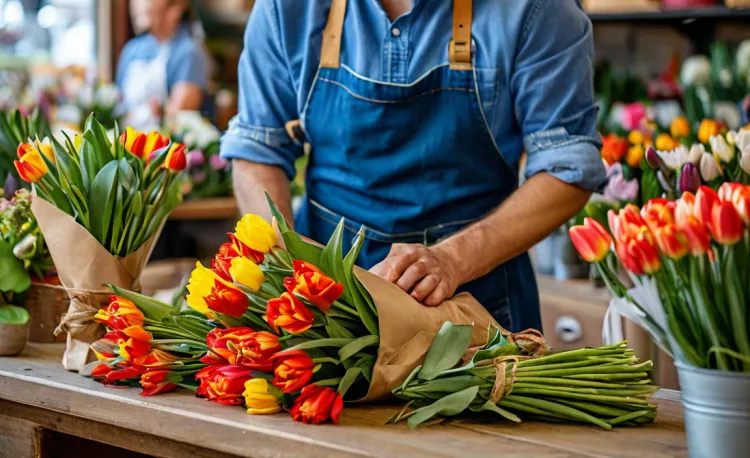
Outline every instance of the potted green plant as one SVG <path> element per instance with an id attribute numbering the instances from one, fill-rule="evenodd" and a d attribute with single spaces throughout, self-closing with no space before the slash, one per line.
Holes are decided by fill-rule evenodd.
<path id="1" fill-rule="evenodd" d="M 26 308 L 29 313 L 29 338 L 30 342 L 49 343 L 64 340 L 64 336 L 55 337 L 54 331 L 69 304 L 69 299 L 54 270 L 54 264 L 39 227 L 31 209 L 32 195 L 27 189 L 20 189 L 12 199 L 0 198 L 0 238 L 12 248 L 12 254 L 22 265 L 30 281 L 29 286 L 14 302 Z"/>
<path id="2" fill-rule="evenodd" d="M 0 356 L 18 355 L 25 347 L 28 331 L 29 316 L 27 311 L 15 304 L 19 299 L 19 295 L 28 289 L 30 285 L 30 278 L 22 263 L 13 253 L 13 247 L 3 239 L 0 238 L 0 281 Z"/>

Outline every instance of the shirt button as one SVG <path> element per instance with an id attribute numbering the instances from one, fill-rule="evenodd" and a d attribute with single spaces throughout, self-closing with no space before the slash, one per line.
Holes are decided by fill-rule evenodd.
<path id="1" fill-rule="evenodd" d="M 394 27 L 393 29 L 392 27 L 392 35 L 395 37 L 399 37 L 401 34 L 401 32 L 399 28 Z"/>

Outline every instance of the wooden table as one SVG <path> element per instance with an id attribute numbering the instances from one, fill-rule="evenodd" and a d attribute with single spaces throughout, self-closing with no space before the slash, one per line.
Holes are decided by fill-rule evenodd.
<path id="1" fill-rule="evenodd" d="M 193 200 L 186 200 L 174 209 L 169 216 L 169 220 L 224 220 L 222 219 L 234 220 L 238 218 L 239 212 L 235 197 L 218 197 Z"/>
<path id="2" fill-rule="evenodd" d="M 217 405 L 179 391 L 153 397 L 140 397 L 138 389 L 107 387 L 63 369 L 59 362 L 63 350 L 59 344 L 29 345 L 24 355 L 14 358 L 0 358 L 0 457 L 104 456 L 108 458 L 139 456 L 125 450 L 166 457 L 338 457 L 521 457 L 525 458 L 622 457 L 687 457 L 679 393 L 665 390 L 658 392 L 659 414 L 655 424 L 639 428 L 623 428 L 607 431 L 591 426 L 561 425 L 530 422 L 517 425 L 492 417 L 453 420 L 412 431 L 404 425 L 383 425 L 396 409 L 396 404 L 347 407 L 339 425 L 310 426 L 293 422 L 288 415 L 250 416 L 241 408 Z M 73 436 L 85 439 L 73 447 L 70 440 Z"/>

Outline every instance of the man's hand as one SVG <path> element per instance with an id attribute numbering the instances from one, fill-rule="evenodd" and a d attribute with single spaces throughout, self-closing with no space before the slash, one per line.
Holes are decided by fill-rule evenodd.
<path id="1" fill-rule="evenodd" d="M 457 288 L 462 282 L 459 278 L 458 265 L 447 251 L 442 249 L 438 246 L 428 247 L 416 244 L 394 244 L 387 258 L 372 268 L 371 272 L 389 281 L 394 283 L 416 300 L 427 306 L 436 306 L 453 296 Z"/>

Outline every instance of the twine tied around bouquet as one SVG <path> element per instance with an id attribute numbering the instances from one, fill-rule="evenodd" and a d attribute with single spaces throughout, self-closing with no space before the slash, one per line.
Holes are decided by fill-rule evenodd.
<path id="1" fill-rule="evenodd" d="M 476 365 L 477 367 L 493 365 L 496 373 L 495 377 L 495 381 L 490 393 L 490 401 L 495 405 L 506 396 L 511 394 L 516 377 L 516 370 L 520 361 L 530 359 L 532 356 L 511 355 L 494 358 L 492 361 L 482 361 Z M 506 374 L 508 363 L 512 364 L 509 376 Z"/>
<path id="2" fill-rule="evenodd" d="M 55 336 L 61 333 L 68 333 L 71 337 L 83 340 L 87 334 L 96 332 L 96 329 L 92 330 L 90 326 L 94 321 L 95 316 L 100 309 L 109 302 L 109 298 L 112 293 L 108 291 L 96 291 L 67 288 L 67 291 L 70 297 L 70 305 L 67 313 L 63 315 L 60 323 L 54 332 Z"/>

